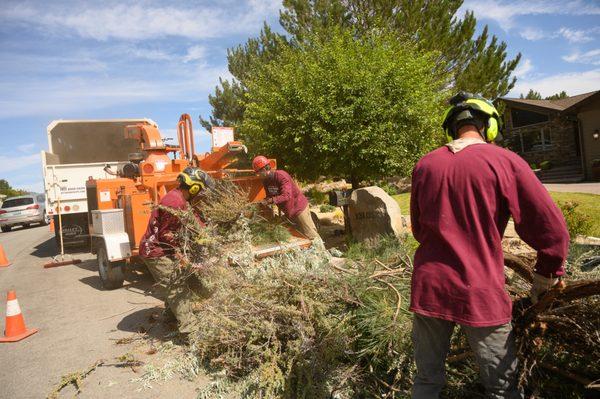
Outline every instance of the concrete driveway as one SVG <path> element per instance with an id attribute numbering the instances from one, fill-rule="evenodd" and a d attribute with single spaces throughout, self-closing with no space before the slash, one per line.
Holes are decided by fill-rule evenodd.
<path id="1" fill-rule="evenodd" d="M 141 383 L 130 381 L 143 376 L 145 364 L 169 360 L 150 348 L 161 345 L 166 339 L 165 334 L 169 333 L 157 319 L 161 313 L 163 302 L 148 294 L 154 282 L 146 275 L 137 276 L 133 282 L 126 282 L 126 287 L 112 291 L 103 290 L 97 273 L 95 260 L 91 254 L 77 253 L 73 255 L 83 260 L 82 264 L 46 269 L 42 267 L 57 251 L 52 234 L 46 225 L 0 233 L 0 242 L 12 263 L 8 268 L 0 268 L 0 311 L 2 334 L 4 329 L 7 290 L 14 288 L 28 328 L 38 328 L 39 332 L 18 343 L 0 343 L 0 398 L 45 398 L 67 374 L 87 370 L 97 362 L 103 361 L 104 365 L 94 370 L 83 381 L 79 398 L 117 398 L 196 398 L 195 389 L 200 382 L 188 382 L 178 378 L 152 383 L 152 389 L 144 388 Z M 59 393 L 58 397 L 74 397 L 77 391 L 71 385 Z"/>
<path id="2" fill-rule="evenodd" d="M 581 183 L 559 184 L 544 184 L 548 191 L 555 192 L 564 192 L 583 193 L 600 194 L 600 182 L 591 182 L 587 183 Z"/>

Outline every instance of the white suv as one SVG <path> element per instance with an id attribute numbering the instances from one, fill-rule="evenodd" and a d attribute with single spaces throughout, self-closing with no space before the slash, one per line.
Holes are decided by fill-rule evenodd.
<path id="1" fill-rule="evenodd" d="M 21 225 L 27 228 L 30 224 L 37 223 L 44 225 L 48 223 L 48 221 L 45 210 L 45 196 L 41 193 L 8 198 L 2 203 L 0 210 L 0 227 L 3 233 L 11 230 L 13 226 Z"/>

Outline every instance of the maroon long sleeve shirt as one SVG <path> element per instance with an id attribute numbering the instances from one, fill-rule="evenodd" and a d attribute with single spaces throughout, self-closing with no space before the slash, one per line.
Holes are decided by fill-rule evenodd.
<path id="1" fill-rule="evenodd" d="M 308 206 L 308 201 L 299 188 L 288 173 L 282 170 L 273 170 L 263 181 L 263 185 L 266 191 L 268 198 L 272 198 L 273 203 L 276 204 L 283 213 L 290 218 L 294 217 L 304 210 Z"/>
<path id="2" fill-rule="evenodd" d="M 140 242 L 139 253 L 142 258 L 156 258 L 173 255 L 176 244 L 175 235 L 182 225 L 179 218 L 167 210 L 161 209 L 157 207 L 152 211 L 146 231 Z M 179 189 L 173 189 L 162 198 L 159 203 L 161 207 L 168 207 L 177 210 L 185 210 L 190 206 Z"/>
<path id="3" fill-rule="evenodd" d="M 565 221 L 560 211 L 526 162 L 513 152 L 483 142 L 465 148 L 455 154 L 445 146 L 426 155 L 415 166 L 412 179 L 411 216 L 413 235 L 420 244 L 415 254 L 411 299 L 411 310 L 422 315 L 448 320 L 471 326 L 493 326 L 508 323 L 511 319 L 512 303 L 506 291 L 501 240 L 511 214 L 517 232 L 523 240 L 538 252 L 536 272 L 544 276 L 559 276 L 564 273 L 563 264 L 567 254 L 569 237 Z"/>

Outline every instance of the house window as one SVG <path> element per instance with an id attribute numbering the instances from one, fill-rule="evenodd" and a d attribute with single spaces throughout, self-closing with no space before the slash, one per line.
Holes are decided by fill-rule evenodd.
<path id="1" fill-rule="evenodd" d="M 546 122 L 549 120 L 549 116 L 546 114 L 525 110 L 513 108 L 511 110 L 512 127 L 517 128 L 530 125 Z"/>
<path id="2" fill-rule="evenodd" d="M 543 151 L 551 149 L 552 145 L 551 135 L 551 131 L 549 127 L 542 128 L 534 129 L 524 132 L 518 132 L 520 141 L 521 151 L 523 153 L 538 151 Z"/>

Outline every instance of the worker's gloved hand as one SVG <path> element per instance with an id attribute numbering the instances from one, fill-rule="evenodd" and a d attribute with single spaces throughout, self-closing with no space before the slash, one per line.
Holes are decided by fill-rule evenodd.
<path id="1" fill-rule="evenodd" d="M 530 294 L 533 304 L 537 303 L 542 294 L 543 294 L 550 289 L 559 283 L 559 279 L 556 277 L 545 277 L 540 275 L 536 273 L 533 273 L 533 281 L 531 290 Z"/>
<path id="2" fill-rule="evenodd" d="M 260 201 L 261 206 L 262 205 L 269 205 L 273 204 L 273 199 L 271 198 L 266 198 Z"/>

